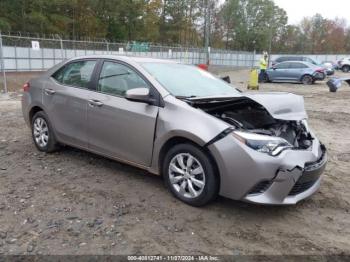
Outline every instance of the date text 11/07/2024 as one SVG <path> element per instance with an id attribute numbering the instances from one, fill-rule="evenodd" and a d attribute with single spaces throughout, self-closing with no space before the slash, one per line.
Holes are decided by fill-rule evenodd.
<path id="1" fill-rule="evenodd" d="M 175 255 L 173 256 L 169 255 L 167 256 L 163 256 L 159 255 L 161 256 L 128 256 L 127 259 L 129 261 L 218 261 L 220 260 L 218 256 L 198 255 L 200 256 L 184 256 L 178 255 L 180 256 Z"/>

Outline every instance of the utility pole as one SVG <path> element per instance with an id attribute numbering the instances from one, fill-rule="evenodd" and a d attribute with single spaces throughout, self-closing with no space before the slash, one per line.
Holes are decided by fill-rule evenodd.
<path id="1" fill-rule="evenodd" d="M 273 18 L 274 10 L 272 6 L 271 7 L 271 15 L 269 23 L 269 39 L 268 56 L 268 65 L 266 66 L 270 67 L 271 57 L 272 46 L 272 42 L 274 34 L 273 22 Z"/>
<path id="2" fill-rule="evenodd" d="M 252 62 L 251 69 L 253 69 L 255 65 L 256 52 L 256 48 L 255 47 L 256 42 L 254 39 L 252 43 L 253 43 L 253 50 L 254 48 Z"/>
<path id="3" fill-rule="evenodd" d="M 2 35 L 0 30 L 0 58 L 1 70 L 3 74 L 3 79 L 4 91 L 6 94 L 8 90 L 7 89 L 7 82 L 5 68 L 4 58 L 3 54 L 3 50 Z"/>
<path id="4" fill-rule="evenodd" d="M 272 46 L 273 32 L 272 24 L 270 22 L 270 27 L 269 42 L 268 57 L 268 67 L 270 67 L 271 55 Z"/>
<path id="5" fill-rule="evenodd" d="M 209 45 L 210 35 L 210 0 L 206 0 L 205 15 L 205 44 L 206 60 L 206 64 L 209 65 L 210 57 Z"/>

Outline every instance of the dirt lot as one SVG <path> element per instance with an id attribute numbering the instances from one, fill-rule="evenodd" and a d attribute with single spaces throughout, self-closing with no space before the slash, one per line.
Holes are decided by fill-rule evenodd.
<path id="1" fill-rule="evenodd" d="M 0 105 L 0 253 L 9 254 L 214 254 L 350 254 L 350 86 L 344 86 L 338 93 L 329 93 L 324 82 L 311 86 L 303 86 L 295 84 L 262 84 L 261 91 L 286 91 L 296 93 L 304 96 L 310 119 L 310 125 L 329 149 L 329 161 L 320 191 L 310 199 L 302 202 L 295 206 L 285 207 L 258 206 L 222 198 L 203 208 L 190 207 L 174 199 L 164 187 L 161 178 L 132 167 L 72 148 L 67 147 L 54 154 L 39 153 L 32 144 L 30 132 L 21 117 L 20 98 L 16 92 L 8 98 L 1 96 Z M 245 89 L 248 71 L 230 72 L 231 78 L 237 87 Z"/>

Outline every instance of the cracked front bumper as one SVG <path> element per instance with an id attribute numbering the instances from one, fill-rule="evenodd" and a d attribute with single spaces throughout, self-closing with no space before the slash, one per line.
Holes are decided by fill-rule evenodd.
<path id="1" fill-rule="evenodd" d="M 327 159 L 326 149 L 315 137 L 312 146 L 309 150 L 287 150 L 275 157 L 255 151 L 240 143 L 232 143 L 232 138 L 229 134 L 228 136 L 212 145 L 209 148 L 214 156 L 220 172 L 220 194 L 228 198 L 261 204 L 282 205 L 288 205 L 295 204 L 301 200 L 307 198 L 316 192 L 320 185 L 321 175 L 326 167 Z"/>
<path id="2" fill-rule="evenodd" d="M 250 202 L 263 204 L 267 203 L 270 204 L 285 205 L 295 204 L 301 200 L 309 197 L 315 193 L 320 186 L 321 176 L 326 166 L 327 158 L 325 147 L 321 144 L 322 155 L 318 160 L 312 163 L 307 163 L 304 168 L 296 167 L 292 170 L 279 170 L 275 179 L 273 179 L 263 192 L 256 193 L 247 195 L 243 200 Z"/>

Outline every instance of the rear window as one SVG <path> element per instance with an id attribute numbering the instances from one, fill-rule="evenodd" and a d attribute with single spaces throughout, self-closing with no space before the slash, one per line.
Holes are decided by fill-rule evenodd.
<path id="1" fill-rule="evenodd" d="M 281 58 L 277 58 L 276 61 L 277 62 L 281 62 L 285 61 L 285 58 L 283 57 L 279 57 Z"/>
<path id="2" fill-rule="evenodd" d="M 305 65 L 306 64 L 301 63 L 290 63 L 290 68 L 297 69 L 309 68 Z"/>
<path id="3" fill-rule="evenodd" d="M 317 65 L 317 61 L 316 63 L 313 59 L 306 57 L 305 56 L 304 61 L 305 61 L 312 64 Z"/>
<path id="4" fill-rule="evenodd" d="M 56 81 L 62 84 L 72 86 L 84 88 L 88 88 L 88 85 L 91 79 L 94 68 L 96 64 L 96 60 L 86 60 L 82 61 L 79 61 L 70 63 L 66 65 L 54 73 L 52 76 Z"/>
<path id="5" fill-rule="evenodd" d="M 293 61 L 300 61 L 304 60 L 300 57 L 281 57 L 276 60 L 278 62 Z"/>

